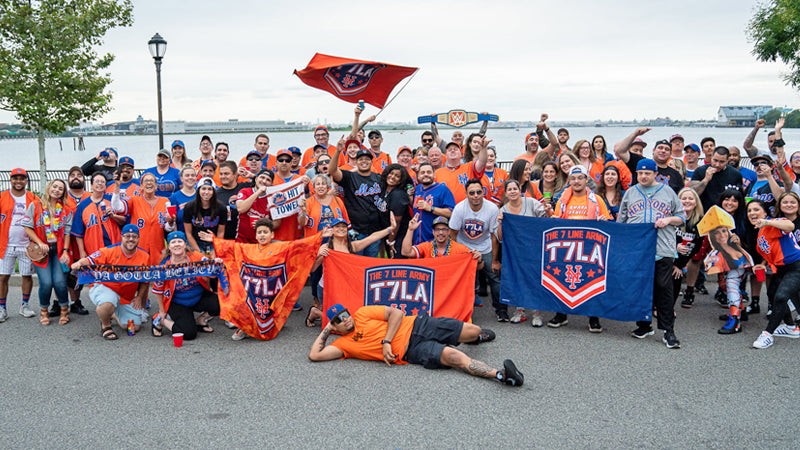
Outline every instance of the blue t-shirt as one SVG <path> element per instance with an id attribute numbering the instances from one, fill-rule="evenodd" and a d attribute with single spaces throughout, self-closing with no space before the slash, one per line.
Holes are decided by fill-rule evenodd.
<path id="1" fill-rule="evenodd" d="M 738 169 L 742 175 L 743 179 L 743 187 L 746 192 L 750 185 L 751 184 L 757 181 L 757 176 L 756 172 L 750 169 L 743 167 L 739 167 Z"/>
<path id="2" fill-rule="evenodd" d="M 156 177 L 157 185 L 156 195 L 160 197 L 169 198 L 172 194 L 180 189 L 182 185 L 180 178 L 180 170 L 170 166 L 165 174 L 162 175 L 158 173 L 157 167 L 146 168 L 143 173 L 151 173 Z"/>
<path id="3" fill-rule="evenodd" d="M 186 306 L 191 307 L 197 304 L 203 294 L 204 288 L 195 276 L 190 278 L 178 279 L 175 280 L 175 288 L 171 301 Z"/>
<path id="4" fill-rule="evenodd" d="M 188 196 L 180 190 L 178 190 L 169 197 L 170 204 L 177 207 L 177 217 L 176 221 L 177 225 L 179 231 L 185 231 L 183 223 L 183 211 L 185 204 L 194 199 L 196 195 Z"/>
<path id="5" fill-rule="evenodd" d="M 439 183 L 434 183 L 426 189 L 422 184 L 418 184 L 415 189 L 414 201 L 412 205 L 414 214 L 419 214 L 421 223 L 415 232 L 413 241 L 414 245 L 433 240 L 433 233 L 432 229 L 433 221 L 437 216 L 430 212 L 417 210 L 417 206 L 418 200 L 422 199 L 436 208 L 448 208 L 452 210 L 455 206 L 455 201 L 452 193 L 445 184 Z"/>

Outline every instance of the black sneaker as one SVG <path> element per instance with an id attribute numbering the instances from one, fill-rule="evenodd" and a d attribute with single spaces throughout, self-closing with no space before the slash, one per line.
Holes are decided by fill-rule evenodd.
<path id="1" fill-rule="evenodd" d="M 70 306 L 70 312 L 75 314 L 82 315 L 88 315 L 89 311 L 84 308 L 80 300 L 79 300 L 75 302 Z"/>
<path id="2" fill-rule="evenodd" d="M 510 319 L 506 310 L 501 310 L 496 312 L 497 320 L 499 322 L 508 322 L 511 320 Z"/>
<path id="3" fill-rule="evenodd" d="M 641 326 L 631 332 L 631 336 L 638 339 L 643 339 L 654 334 L 654 331 L 651 326 Z"/>
<path id="4" fill-rule="evenodd" d="M 672 349 L 680 349 L 680 341 L 676 337 L 673 331 L 665 331 L 664 336 L 661 341 L 664 342 L 667 348 Z"/>
<path id="5" fill-rule="evenodd" d="M 496 333 L 489 329 L 481 329 L 477 340 L 466 343 L 472 345 L 477 345 L 486 342 L 493 341 L 496 337 Z"/>
<path id="6" fill-rule="evenodd" d="M 604 330 L 603 329 L 599 321 L 599 318 L 595 317 L 590 317 L 589 320 L 589 331 L 593 333 L 600 333 Z"/>
<path id="7" fill-rule="evenodd" d="M 568 323 L 568 319 L 566 314 L 561 313 L 557 313 L 551 320 L 547 322 L 547 326 L 553 328 L 558 328 L 562 326 L 566 326 Z"/>
<path id="8" fill-rule="evenodd" d="M 724 308 L 728 308 L 728 302 L 727 295 L 719 289 L 715 294 L 714 298 L 719 305 L 719 306 Z"/>
<path id="9" fill-rule="evenodd" d="M 705 295 L 709 295 L 709 291 L 707 289 L 704 284 L 700 284 L 695 286 L 694 289 L 697 294 Z"/>
<path id="10" fill-rule="evenodd" d="M 519 387 L 523 386 L 524 380 L 524 375 L 518 370 L 513 362 L 509 358 L 503 362 L 503 370 L 502 374 L 503 378 L 503 383 L 510 386 Z"/>
<path id="11" fill-rule="evenodd" d="M 681 307 L 684 308 L 688 309 L 692 308 L 694 300 L 694 294 L 684 294 L 684 297 L 681 303 Z"/>
<path id="12" fill-rule="evenodd" d="M 60 308 L 57 302 L 53 304 L 52 304 L 49 310 L 48 315 L 50 317 L 56 317 L 60 316 Z"/>

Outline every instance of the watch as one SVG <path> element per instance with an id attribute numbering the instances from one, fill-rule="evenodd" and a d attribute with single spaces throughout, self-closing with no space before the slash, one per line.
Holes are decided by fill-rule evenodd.
<path id="1" fill-rule="evenodd" d="M 385 339 L 381 341 L 382 346 L 384 344 L 390 344 L 391 346 L 391 342 L 392 341 L 388 340 Z"/>

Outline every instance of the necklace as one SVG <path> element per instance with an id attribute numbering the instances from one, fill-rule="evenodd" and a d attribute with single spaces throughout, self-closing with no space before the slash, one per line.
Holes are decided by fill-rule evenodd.
<path id="1" fill-rule="evenodd" d="M 60 201 L 56 203 L 56 204 L 52 219 L 49 211 L 43 203 L 42 220 L 48 242 L 54 242 L 58 239 L 54 233 L 61 229 L 62 225 L 61 217 L 62 209 L 62 205 Z"/>
<path id="2" fill-rule="evenodd" d="M 438 252 L 437 248 L 438 246 L 434 243 L 432 250 L 432 257 L 447 256 L 450 254 L 451 248 L 452 239 L 448 238 L 447 244 L 443 254 L 439 255 Z"/>

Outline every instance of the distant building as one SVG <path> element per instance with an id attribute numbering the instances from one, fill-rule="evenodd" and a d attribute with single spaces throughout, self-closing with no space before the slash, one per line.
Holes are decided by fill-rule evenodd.
<path id="1" fill-rule="evenodd" d="M 753 106 L 721 106 L 718 111 L 717 118 L 717 126 L 722 127 L 753 127 L 757 120 L 773 109 L 773 107 L 768 105 L 755 105 Z"/>

